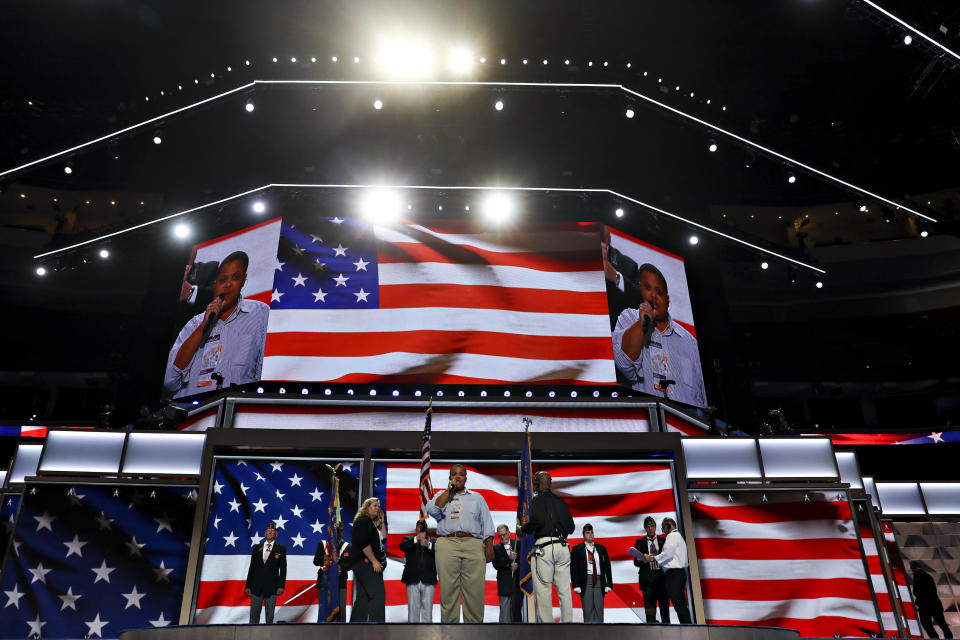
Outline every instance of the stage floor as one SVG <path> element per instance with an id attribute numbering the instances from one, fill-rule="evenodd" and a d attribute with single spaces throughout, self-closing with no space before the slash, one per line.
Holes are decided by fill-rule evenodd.
<path id="1" fill-rule="evenodd" d="M 119 640 L 416 640 L 485 640 L 494 636 L 499 640 L 603 640 L 629 638 L 648 640 L 797 640 L 798 634 L 795 630 L 765 627 L 693 625 L 614 624 L 410 624 L 393 623 L 389 624 L 363 623 L 356 624 L 203 625 L 131 630 L 122 633 Z"/>

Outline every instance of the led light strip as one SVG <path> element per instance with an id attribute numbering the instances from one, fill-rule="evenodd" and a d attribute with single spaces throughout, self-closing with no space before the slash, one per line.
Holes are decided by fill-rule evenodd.
<path id="1" fill-rule="evenodd" d="M 873 8 L 882 14 L 891 19 L 912 33 L 918 36 L 958 61 L 960 61 L 960 56 L 956 53 L 942 44 L 926 35 L 891 13 L 870 0 L 860 0 L 865 4 Z"/>
<path id="2" fill-rule="evenodd" d="M 478 81 L 406 81 L 354 80 L 256 80 L 249 83 L 217 95 L 59 152 L 1 172 L 0 178 L 131 131 L 256 85 L 351 85 L 412 86 L 472 86 L 495 87 L 523 87 L 601 89 L 617 89 L 688 120 L 794 165 L 861 194 L 889 204 L 898 210 L 904 210 L 932 222 L 937 220 L 916 210 L 874 193 L 764 146 L 619 84 L 587 83 L 494 82 Z"/>
<path id="3" fill-rule="evenodd" d="M 98 242 L 128 232 L 194 212 L 208 207 L 214 206 L 252 194 L 274 188 L 295 189 L 380 189 L 405 190 L 450 191 L 515 192 L 550 192 L 606 194 L 623 199 L 655 212 L 660 213 L 689 225 L 750 248 L 756 251 L 778 258 L 821 274 L 826 274 L 825 270 L 751 243 L 631 197 L 606 188 L 527 187 L 501 187 L 454 185 L 447 186 L 425 185 L 344 184 L 326 184 L 270 183 L 249 190 L 131 227 L 82 242 L 33 256 L 36 260 Z"/>

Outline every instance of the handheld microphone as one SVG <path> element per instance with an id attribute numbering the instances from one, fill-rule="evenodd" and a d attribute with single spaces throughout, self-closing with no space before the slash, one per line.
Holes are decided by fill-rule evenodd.
<path id="1" fill-rule="evenodd" d="M 212 330 L 216 323 L 219 314 L 213 313 L 207 320 L 203 330 L 204 335 L 208 335 Z M 220 294 L 219 298 L 222 302 L 225 298 L 225 294 Z"/>
<path id="2" fill-rule="evenodd" d="M 642 326 L 642 328 L 644 335 L 648 335 L 652 324 L 652 316 L 644 316 Z M 655 310 L 655 305 L 651 302 L 647 301 L 650 305 L 652 310 Z"/>

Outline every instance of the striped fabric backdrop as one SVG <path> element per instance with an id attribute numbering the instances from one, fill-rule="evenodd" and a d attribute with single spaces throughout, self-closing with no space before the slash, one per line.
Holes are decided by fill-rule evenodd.
<path id="1" fill-rule="evenodd" d="M 659 522 L 665 517 L 677 517 L 670 464 L 638 462 L 564 463 L 535 464 L 534 471 L 546 470 L 554 476 L 554 491 L 564 497 L 570 506 L 577 528 L 570 540 L 571 545 L 581 542 L 582 525 L 588 522 L 594 526 L 598 542 L 605 545 L 611 557 L 615 590 L 606 596 L 606 622 L 640 622 L 643 618 L 643 606 L 637 583 L 637 571 L 626 551 L 643 532 L 642 522 L 645 515 L 652 515 Z M 387 583 L 387 621 L 406 622 L 406 593 L 401 581 L 403 555 L 398 547 L 404 536 L 411 535 L 419 513 L 419 462 L 375 462 L 375 474 L 379 497 L 387 509 L 389 527 L 388 552 L 389 560 L 385 575 Z M 507 524 L 515 534 L 518 470 L 517 463 L 468 463 L 467 487 L 482 494 L 490 507 L 495 525 Z M 487 569 L 485 621 L 497 621 L 499 613 L 495 570 L 488 564 Z M 435 487 L 445 487 L 451 463 L 433 460 L 430 476 Z M 574 621 L 582 621 L 579 596 L 574 595 Z M 434 610 L 434 620 L 439 620 L 439 589 Z M 554 596 L 555 617 L 559 618 L 559 606 Z M 428 517 L 428 527 L 435 528 L 436 522 Z"/>
<path id="2" fill-rule="evenodd" d="M 855 500 L 856 516 L 864 551 L 868 564 L 871 580 L 881 615 L 884 633 L 888 637 L 898 637 L 899 633 L 897 625 L 899 606 L 896 595 L 890 593 L 884 575 L 884 561 L 879 552 L 873 530 L 865 507 L 859 500 Z"/>
<path id="3" fill-rule="evenodd" d="M 897 593 L 910 636 L 920 638 L 924 636 L 919 624 L 917 613 L 906 577 L 903 557 L 898 546 L 892 521 L 881 521 L 881 525 L 884 542 L 891 565 L 894 581 L 897 589 Z"/>
<path id="4" fill-rule="evenodd" d="M 702 491 L 690 493 L 705 612 L 708 624 L 779 626 L 797 629 L 802 637 L 867 637 L 880 632 L 869 577 L 865 570 L 849 503 L 842 493 L 817 491 L 740 491 L 731 493 Z"/>
<path id="5" fill-rule="evenodd" d="M 358 220 L 304 216 L 284 218 L 264 357 L 263 379 L 351 382 L 393 381 L 457 384 L 524 383 L 602 384 L 615 382 L 611 335 L 601 259 L 599 225 L 583 223 L 542 223 L 509 230 L 480 229 L 468 221 L 438 221 L 426 226 L 409 223 L 375 227 Z"/>

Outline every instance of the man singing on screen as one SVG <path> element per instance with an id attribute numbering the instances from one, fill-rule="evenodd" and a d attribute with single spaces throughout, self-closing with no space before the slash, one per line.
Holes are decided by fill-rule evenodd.
<path id="1" fill-rule="evenodd" d="M 214 297 L 203 312 L 190 319 L 178 336 L 168 356 L 164 387 L 177 398 L 217 389 L 221 386 L 237 385 L 260 380 L 269 307 L 262 302 L 242 299 L 241 290 L 246 281 L 249 259 L 246 253 L 237 251 L 227 256 L 219 265 L 213 291 Z"/>
<path id="2" fill-rule="evenodd" d="M 642 302 L 637 308 L 627 307 L 619 315 L 613 334 L 614 357 L 617 369 L 630 383 L 634 390 L 701 407 L 707 405 L 696 339 L 687 331 L 670 317 L 668 288 L 663 273 L 650 263 L 639 266 L 639 283 Z"/>

